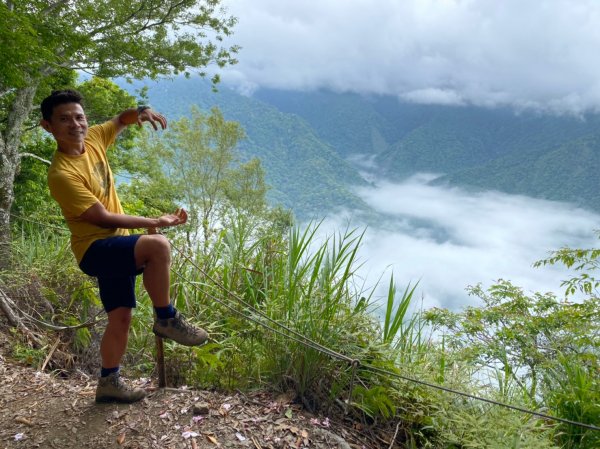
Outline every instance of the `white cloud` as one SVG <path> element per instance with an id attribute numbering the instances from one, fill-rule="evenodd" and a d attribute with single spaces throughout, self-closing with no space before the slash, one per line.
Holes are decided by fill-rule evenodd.
<path id="1" fill-rule="evenodd" d="M 233 81 L 248 91 L 260 86 L 293 89 L 327 88 L 360 92 L 393 94 L 402 98 L 446 103 L 450 101 L 486 106 L 509 105 L 519 108 L 533 108 L 557 112 L 581 112 L 587 110 L 600 110 L 600 59 L 597 55 L 600 44 L 600 2 L 593 0 L 552 0 L 525 2 L 520 0 L 331 0 L 282 2 L 277 0 L 224 0 L 229 12 L 240 19 L 231 41 L 242 46 L 239 64 L 224 74 L 224 79 Z"/>
<path id="2" fill-rule="evenodd" d="M 463 105 L 464 101 L 458 93 L 453 90 L 433 88 L 427 88 L 425 89 L 420 89 L 404 93 L 399 97 L 409 102 L 425 104 L 461 105 Z"/>
<path id="3" fill-rule="evenodd" d="M 509 280 L 528 291 L 563 293 L 560 282 L 568 277 L 568 272 L 561 267 L 532 268 L 534 262 L 547 256 L 550 251 L 565 247 L 596 247 L 598 242 L 592 231 L 600 228 L 600 215 L 579 209 L 567 204 L 493 192 L 474 194 L 460 189 L 426 185 L 429 177 L 420 175 L 399 184 L 383 182 L 374 187 L 360 188 L 359 195 L 381 215 L 380 226 L 367 228 L 360 256 L 364 266 L 359 272 L 372 283 L 384 272 L 393 273 L 400 287 L 420 280 L 419 291 L 426 307 L 441 306 L 457 309 L 477 303 L 478 299 L 469 297 L 465 291 L 465 287 L 481 282 L 485 288 L 500 278 Z M 346 219 L 338 217 L 324 223 L 324 230 L 338 229 L 344 225 Z M 350 225 L 361 228 L 365 225 L 354 219 Z"/>

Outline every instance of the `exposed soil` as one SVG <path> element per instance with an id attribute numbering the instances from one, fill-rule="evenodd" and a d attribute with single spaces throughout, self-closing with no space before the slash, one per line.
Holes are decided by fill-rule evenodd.
<path id="1" fill-rule="evenodd" d="M 225 395 L 221 393 L 180 389 L 157 389 L 152 380 L 141 379 L 134 382 L 150 391 L 145 400 L 129 405 L 109 404 L 97 405 L 94 401 L 96 379 L 80 374 L 63 379 L 51 374 L 10 363 L 0 353 L 0 448 L 62 448 L 116 448 L 145 449 L 252 448 L 256 449 L 297 448 L 335 449 L 389 447 L 381 441 L 377 444 L 349 424 L 343 424 L 308 414 L 284 395 L 277 397 L 267 393 Z"/>

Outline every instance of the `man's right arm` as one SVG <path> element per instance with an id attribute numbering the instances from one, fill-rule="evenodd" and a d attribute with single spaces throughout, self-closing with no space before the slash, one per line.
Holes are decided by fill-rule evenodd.
<path id="1" fill-rule="evenodd" d="M 111 119 L 115 126 L 117 135 L 121 133 L 128 126 L 136 124 L 141 127 L 144 122 L 149 122 L 155 130 L 158 130 L 158 124 L 164 130 L 167 126 L 167 122 L 165 117 L 149 108 L 143 109 L 144 108 L 129 109 L 122 112 Z"/>
<path id="2" fill-rule="evenodd" d="M 187 213 L 184 209 L 180 209 L 174 214 L 170 214 L 164 215 L 159 218 L 150 218 L 134 216 L 109 212 L 100 202 L 97 202 L 79 216 L 82 220 L 102 228 L 121 228 L 126 229 L 149 228 L 155 228 L 175 226 L 186 223 L 187 219 Z"/>

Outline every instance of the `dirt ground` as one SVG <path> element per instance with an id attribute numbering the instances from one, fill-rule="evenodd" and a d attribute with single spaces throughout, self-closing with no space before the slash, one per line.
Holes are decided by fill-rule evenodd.
<path id="1" fill-rule="evenodd" d="M 65 379 L 11 363 L 0 354 L 0 449 L 25 448 L 63 449 L 112 448 L 147 449 L 250 448 L 259 449 L 294 448 L 369 449 L 389 446 L 382 441 L 375 442 L 348 423 L 336 423 L 327 418 L 309 415 L 284 395 L 277 397 L 267 393 L 225 395 L 221 393 L 183 389 L 158 390 L 151 380 L 139 379 L 134 383 L 150 391 L 145 400 L 129 405 L 108 404 L 98 405 L 94 402 L 96 379 L 81 374 Z"/>

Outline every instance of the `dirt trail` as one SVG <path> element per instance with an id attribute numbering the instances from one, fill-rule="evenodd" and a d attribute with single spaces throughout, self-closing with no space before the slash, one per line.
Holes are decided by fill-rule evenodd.
<path id="1" fill-rule="evenodd" d="M 157 390 L 150 381 L 141 379 L 135 383 L 151 391 L 146 399 L 131 405 L 95 405 L 94 400 L 96 379 L 81 375 L 64 380 L 51 375 L 9 363 L 0 354 L 0 449 L 19 448 L 69 449 L 114 448 L 145 449 L 251 448 L 258 449 L 292 448 L 341 449 L 360 449 L 373 447 L 359 441 L 360 435 L 347 427 L 337 425 L 326 418 L 311 416 L 284 396 L 278 397 L 263 393 L 249 395 L 237 394 L 228 396 L 213 392 L 186 390 Z"/>

